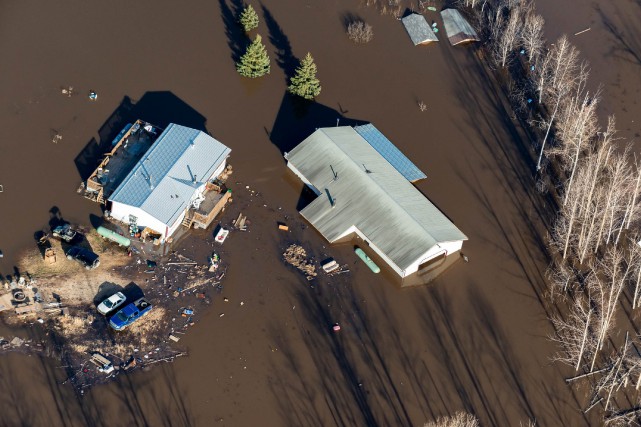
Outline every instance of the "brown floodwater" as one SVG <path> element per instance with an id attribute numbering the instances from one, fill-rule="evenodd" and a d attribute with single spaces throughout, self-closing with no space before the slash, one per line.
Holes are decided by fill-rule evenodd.
<path id="1" fill-rule="evenodd" d="M 272 57 L 271 75 L 251 83 L 236 75 L 232 58 L 242 40 L 232 20 L 237 0 L 195 1 L 186 5 L 170 1 L 102 2 L 24 0 L 0 3 L 1 100 L 0 193 L 0 274 L 10 274 L 21 251 L 33 245 L 33 233 L 47 225 L 54 206 L 67 221 L 86 224 L 101 210 L 75 193 L 82 176 L 94 165 L 88 160 L 119 131 L 117 122 L 138 116 L 162 126 L 169 121 L 204 128 L 232 149 L 234 201 L 223 222 L 242 211 L 252 222 L 248 233 L 232 233 L 221 253 L 230 264 L 223 292 L 229 303 L 215 297 L 212 308 L 182 341 L 190 356 L 145 372 L 137 372 L 79 396 L 63 382 L 63 371 L 55 361 L 15 354 L 0 357 L 1 399 L 4 425 L 110 425 L 235 426 L 258 425 L 416 425 L 462 409 L 476 414 L 484 425 L 512 426 L 533 418 L 541 425 L 583 425 L 597 423 L 596 413 L 583 416 L 584 396 L 567 387 L 563 379 L 572 373 L 549 360 L 556 347 L 546 339 L 552 331 L 543 302 L 545 258 L 543 237 L 546 202 L 533 193 L 533 165 L 525 160 L 529 148 L 470 47 L 452 48 L 446 43 L 415 49 L 398 21 L 350 1 L 266 1 L 254 4 L 261 18 L 259 29 Z M 356 120 L 372 122 L 429 176 L 417 186 L 471 239 L 463 246 L 470 263 L 459 262 L 430 286 L 401 290 L 357 261 L 350 245 L 331 248 L 295 214 L 303 186 L 288 175 L 281 154 L 316 127 L 337 125 Z M 604 111 L 617 113 L 623 129 L 635 135 L 636 95 L 639 87 L 636 57 L 620 53 L 620 46 L 590 2 L 539 0 L 551 36 L 593 28 L 575 40 L 593 67 L 593 79 L 604 83 Z M 331 280 L 319 279 L 313 286 L 280 261 L 280 252 L 296 239 L 318 258 L 330 255 L 350 266 L 351 272 Z M 301 112 L 284 97 L 286 74 L 308 50 L 315 56 L 323 89 L 317 104 Z M 618 0 L 601 7 L 636 48 L 640 36 L 632 26 L 640 12 L 632 2 Z M 350 14 L 363 17 L 374 26 L 375 39 L 366 46 L 352 45 L 344 34 L 344 21 Z M 201 250 L 209 244 L 198 239 L 183 242 L 185 252 Z M 290 235 L 277 231 L 276 220 L 293 224 Z M 60 93 L 61 86 L 73 86 L 77 95 L 69 98 Z M 339 335 L 329 331 L 335 321 L 343 325 Z M 98 101 L 87 100 L 89 89 L 98 92 Z M 55 145 L 51 140 L 56 132 L 64 137 Z M 418 109 L 419 100 L 428 106 L 424 113 Z M 20 335 L 36 333 L 28 326 Z"/>

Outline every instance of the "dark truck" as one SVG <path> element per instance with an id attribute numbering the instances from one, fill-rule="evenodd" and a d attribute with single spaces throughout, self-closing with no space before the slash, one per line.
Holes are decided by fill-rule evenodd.
<path id="1" fill-rule="evenodd" d="M 119 331 L 125 328 L 148 313 L 152 309 L 152 305 L 144 298 L 139 298 L 139 299 L 127 305 L 117 312 L 110 320 L 110 325 L 114 330 Z"/>
<path id="2" fill-rule="evenodd" d="M 89 270 L 98 267 L 100 263 L 99 256 L 93 252 L 85 248 L 78 246 L 74 246 L 68 250 L 66 255 L 67 259 L 71 260 L 75 260 L 82 264 L 85 268 Z"/>

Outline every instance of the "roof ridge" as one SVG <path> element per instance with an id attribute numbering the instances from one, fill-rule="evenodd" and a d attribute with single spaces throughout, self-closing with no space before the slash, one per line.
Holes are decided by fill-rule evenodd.
<path id="1" fill-rule="evenodd" d="M 326 137 L 331 140 L 350 161 L 350 162 L 359 172 L 363 172 L 371 182 L 373 182 L 383 195 L 392 202 L 392 209 L 398 208 L 398 209 L 406 214 L 419 228 L 423 230 L 437 243 L 443 243 L 448 241 L 438 239 L 424 226 L 405 207 L 400 204 L 380 185 L 378 181 L 372 178 L 370 173 L 363 171 L 360 166 L 356 164 L 355 160 L 333 139 L 323 131 L 325 129 L 319 129 L 322 130 Z M 403 175 L 390 164 L 391 169 L 393 173 L 398 174 L 403 182 L 419 194 L 431 205 L 437 210 L 453 225 L 458 229 L 443 213 L 438 207 L 437 207 L 411 183 L 405 179 Z M 365 138 L 364 138 L 350 126 L 343 126 L 343 128 L 350 128 L 355 135 L 363 141 L 368 148 L 380 155 L 376 149 L 369 144 Z"/>

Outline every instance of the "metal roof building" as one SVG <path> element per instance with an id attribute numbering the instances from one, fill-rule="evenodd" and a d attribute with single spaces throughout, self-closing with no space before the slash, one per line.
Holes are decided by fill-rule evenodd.
<path id="1" fill-rule="evenodd" d="M 336 127 L 319 129 L 285 155 L 290 169 L 296 174 L 319 196 L 300 212 L 330 243 L 349 238 L 355 234 L 367 242 L 372 249 L 402 277 L 414 273 L 431 260 L 459 250 L 467 237 L 409 181 L 419 170 L 394 147 L 402 157 L 401 161 L 390 161 L 361 135 L 378 131 L 371 124 L 366 127 Z"/>
<path id="2" fill-rule="evenodd" d="M 438 39 L 423 15 L 412 13 L 402 18 L 401 20 L 414 45 L 423 45 L 438 41 Z"/>
<path id="3" fill-rule="evenodd" d="M 441 16 L 443 20 L 446 33 L 451 44 L 455 45 L 466 42 L 479 41 L 477 34 L 470 24 L 464 18 L 457 9 L 446 9 L 441 11 Z"/>
<path id="4" fill-rule="evenodd" d="M 111 215 L 124 222 L 129 222 L 129 215 L 136 217 L 137 223 L 152 228 L 167 237 L 175 231 L 190 204 L 202 191 L 207 181 L 221 173 L 232 150 L 204 132 L 175 124 L 170 124 L 133 168 L 109 198 L 112 204 Z"/>

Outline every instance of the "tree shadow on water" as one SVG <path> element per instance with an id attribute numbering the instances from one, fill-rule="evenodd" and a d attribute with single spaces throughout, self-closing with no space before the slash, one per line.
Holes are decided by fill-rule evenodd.
<path id="1" fill-rule="evenodd" d="M 283 30 L 265 5 L 261 3 L 261 7 L 266 25 L 269 32 L 269 41 L 276 49 L 276 61 L 278 65 L 284 72 L 286 81 L 293 75 L 300 60 L 293 54 L 290 42 Z"/>
<path id="2" fill-rule="evenodd" d="M 238 19 L 244 8 L 244 3 L 240 0 L 231 0 L 231 7 L 226 0 L 219 0 L 221 15 L 225 29 L 225 32 L 231 53 L 231 58 L 234 63 L 238 62 L 244 52 L 248 42 L 248 38 L 238 21 Z"/>
<path id="3" fill-rule="evenodd" d="M 270 140 L 283 154 L 288 152 L 319 128 L 338 126 L 355 126 L 369 123 L 362 120 L 348 118 L 339 112 L 331 108 L 313 101 L 306 100 L 300 97 L 284 92 L 280 107 L 273 125 L 271 131 L 266 128 Z"/>

